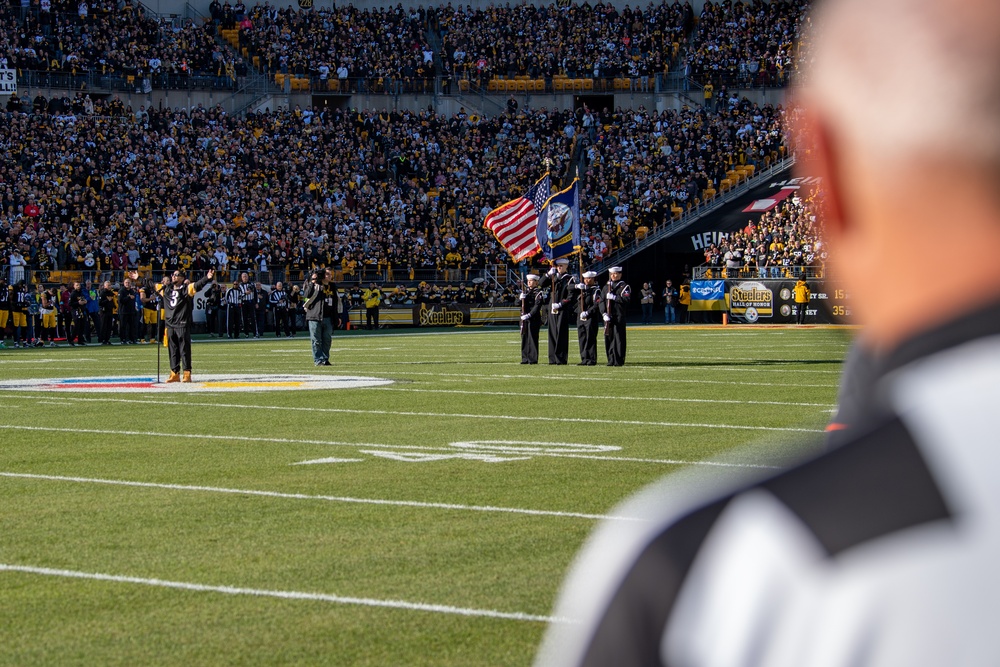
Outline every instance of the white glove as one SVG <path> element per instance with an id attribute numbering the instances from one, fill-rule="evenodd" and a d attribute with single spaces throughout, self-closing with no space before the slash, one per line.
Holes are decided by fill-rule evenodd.
<path id="1" fill-rule="evenodd" d="M 605 313 L 603 316 L 603 319 L 606 323 L 611 321 L 611 317 L 609 315 Z"/>
<path id="2" fill-rule="evenodd" d="M 522 321 L 526 321 L 531 318 L 529 314 L 523 314 L 525 315 L 521 315 L 520 318 Z"/>
<path id="3" fill-rule="evenodd" d="M 615 301 L 616 299 L 616 295 L 612 293 L 610 293 L 607 295 L 607 299 L 610 301 Z"/>
<path id="4" fill-rule="evenodd" d="M 584 312 L 580 314 L 580 319 L 583 321 L 587 321 L 589 318 L 587 313 L 585 312 Z"/>
<path id="5" fill-rule="evenodd" d="M 557 302 L 552 304 L 551 308 L 553 313 L 557 313 L 560 309 L 561 307 L 561 303 Z"/>
<path id="6" fill-rule="evenodd" d="M 522 291 L 519 295 L 519 299 L 521 300 L 525 300 L 526 298 L 526 294 L 523 292 Z"/>
<path id="7" fill-rule="evenodd" d="M 580 290 L 584 290 L 586 289 L 586 285 L 583 283 L 580 283 L 576 284 L 576 289 Z"/>
<path id="8" fill-rule="evenodd" d="M 555 267 L 551 267 L 547 274 L 549 276 L 554 276 L 557 274 L 557 270 Z"/>

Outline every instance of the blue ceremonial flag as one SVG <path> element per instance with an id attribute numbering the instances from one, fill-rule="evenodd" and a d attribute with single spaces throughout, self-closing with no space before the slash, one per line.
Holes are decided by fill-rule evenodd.
<path id="1" fill-rule="evenodd" d="M 574 179 L 569 187 L 553 195 L 547 200 L 538 217 L 537 238 L 547 260 L 551 261 L 573 254 L 580 243 L 579 179 Z"/>

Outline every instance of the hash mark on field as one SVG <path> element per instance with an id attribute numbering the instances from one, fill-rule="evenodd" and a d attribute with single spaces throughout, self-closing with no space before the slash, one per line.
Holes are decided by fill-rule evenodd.
<path id="1" fill-rule="evenodd" d="M 302 494 L 203 486 L 170 484 L 94 478 L 45 475 L 22 473 L 0 472 L 0 477 L 22 479 L 65 482 L 180 491 L 187 491 L 299 500 L 310 500 L 345 503 L 407 507 L 495 513 L 515 514 L 596 520 L 644 521 L 634 517 L 528 509 L 397 500 L 357 498 Z"/>
<path id="2" fill-rule="evenodd" d="M 407 601 L 351 597 L 320 593 L 258 589 L 213 585 L 98 573 L 0 563 L 0 571 L 119 583 L 125 583 L 198 592 L 211 592 L 224 594 L 324 602 L 339 604 L 427 612 L 476 617 L 545 623 L 573 623 L 569 619 L 516 612 L 505 612 L 494 610 L 467 608 Z"/>

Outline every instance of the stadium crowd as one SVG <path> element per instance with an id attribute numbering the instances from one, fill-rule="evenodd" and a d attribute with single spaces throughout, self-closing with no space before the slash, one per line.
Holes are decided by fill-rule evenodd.
<path id="1" fill-rule="evenodd" d="M 789 278 L 804 276 L 811 278 L 823 277 L 828 257 L 822 239 L 822 228 L 816 214 L 816 202 L 823 197 L 821 188 L 814 188 L 803 196 L 795 195 L 783 201 L 778 207 L 762 214 L 758 221 L 749 221 L 746 226 L 718 244 L 713 244 L 706 249 L 703 269 L 707 269 L 709 276 L 726 277 Z"/>
<path id="2" fill-rule="evenodd" d="M 799 47 L 800 24 L 810 3 L 805 0 L 781 0 L 744 2 L 726 0 L 720 3 L 706 2 L 700 14 L 694 40 L 686 56 L 687 69 L 691 77 L 700 82 L 729 87 L 784 86 L 795 64 L 795 55 Z"/>
<path id="3" fill-rule="evenodd" d="M 488 265 L 505 263 L 508 257 L 481 223 L 490 209 L 518 196 L 541 175 L 543 156 L 554 158 L 554 174 L 565 174 L 581 136 L 583 194 L 581 215 L 586 262 L 602 257 L 632 238 L 642 226 L 653 227 L 721 178 L 733 164 L 755 164 L 781 145 L 782 108 L 758 107 L 744 100 L 717 112 L 700 108 L 677 111 L 524 109 L 490 118 L 458 114 L 292 109 L 230 117 L 217 107 L 186 110 L 125 108 L 118 99 L 92 101 L 82 93 L 59 101 L 57 113 L 28 113 L 52 108 L 50 101 L 12 98 L 0 134 L 3 181 L 0 185 L 0 247 L 6 260 L 17 247 L 32 270 L 83 270 L 89 280 L 110 271 L 141 268 L 157 271 L 218 269 L 222 278 L 244 271 L 271 273 L 297 280 L 315 264 L 340 268 L 343 281 L 429 279 L 450 271 L 449 280 L 469 279 Z"/>
<path id="4" fill-rule="evenodd" d="M 157 88 L 190 86 L 192 77 L 203 77 L 197 85 L 228 86 L 247 74 L 249 64 L 222 40 L 221 30 L 238 30 L 237 43 L 264 72 L 311 78 L 321 89 L 330 80 L 340 81 L 340 90 L 394 93 L 431 91 L 438 76 L 446 93 L 459 78 L 485 86 L 493 77 L 544 79 L 549 92 L 555 75 L 596 80 L 599 89 L 611 89 L 614 78 L 628 79 L 631 90 L 653 91 L 657 74 L 680 72 L 703 84 L 736 86 L 785 85 L 792 66 L 806 0 L 706 2 L 697 17 L 689 2 L 650 3 L 645 9 L 598 4 L 489 5 L 480 9 L 450 3 L 405 9 L 401 6 L 363 10 L 349 5 L 303 9 L 213 1 L 210 6 L 211 20 L 149 17 L 135 0 L 31 0 L 25 8 L 18 2 L 0 10 L 0 60 L 21 70 L 76 77 L 94 72 L 103 78 L 135 78 Z"/>
<path id="5" fill-rule="evenodd" d="M 150 87 L 177 88 L 187 85 L 193 76 L 203 77 L 223 86 L 231 86 L 239 76 L 247 75 L 246 65 L 238 54 L 224 48 L 215 38 L 214 25 L 204 25 L 192 19 L 157 19 L 147 15 L 142 5 L 128 0 L 35 0 L 26 11 L 13 6 L 0 9 L 0 66 L 42 73 L 36 85 L 63 85 L 78 89 L 89 80 L 88 75 L 96 75 L 95 84 L 107 86 L 114 80 L 148 81 Z"/>
<path id="6" fill-rule="evenodd" d="M 689 4 L 676 2 L 670 5 L 664 2 L 643 9 L 626 7 L 620 13 L 614 6 L 601 3 L 561 7 L 556 4 L 504 6 L 493 5 L 483 9 L 450 5 L 438 9 L 439 33 L 442 49 L 442 69 L 445 74 L 478 81 L 482 86 L 493 76 L 546 78 L 550 89 L 553 75 L 610 80 L 620 76 L 637 79 L 641 90 L 650 91 L 650 75 L 667 71 L 669 64 L 677 58 L 693 27 L 693 12 Z"/>

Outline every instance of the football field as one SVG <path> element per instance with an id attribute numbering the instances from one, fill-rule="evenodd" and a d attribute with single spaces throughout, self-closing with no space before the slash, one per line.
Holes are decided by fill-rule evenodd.
<path id="1" fill-rule="evenodd" d="M 574 338 L 569 366 L 546 366 L 545 329 L 539 366 L 520 365 L 518 331 L 488 329 L 336 335 L 329 367 L 314 368 L 307 338 L 195 342 L 193 385 L 148 386 L 157 371 L 155 346 L 0 350 L 0 665 L 529 665 L 549 618 L 562 577 L 584 539 L 600 519 L 630 520 L 614 514 L 615 505 L 648 483 L 683 466 L 708 466 L 722 477 L 775 467 L 813 450 L 833 407 L 849 334 L 824 328 L 632 327 L 626 367 L 578 367 Z"/>

